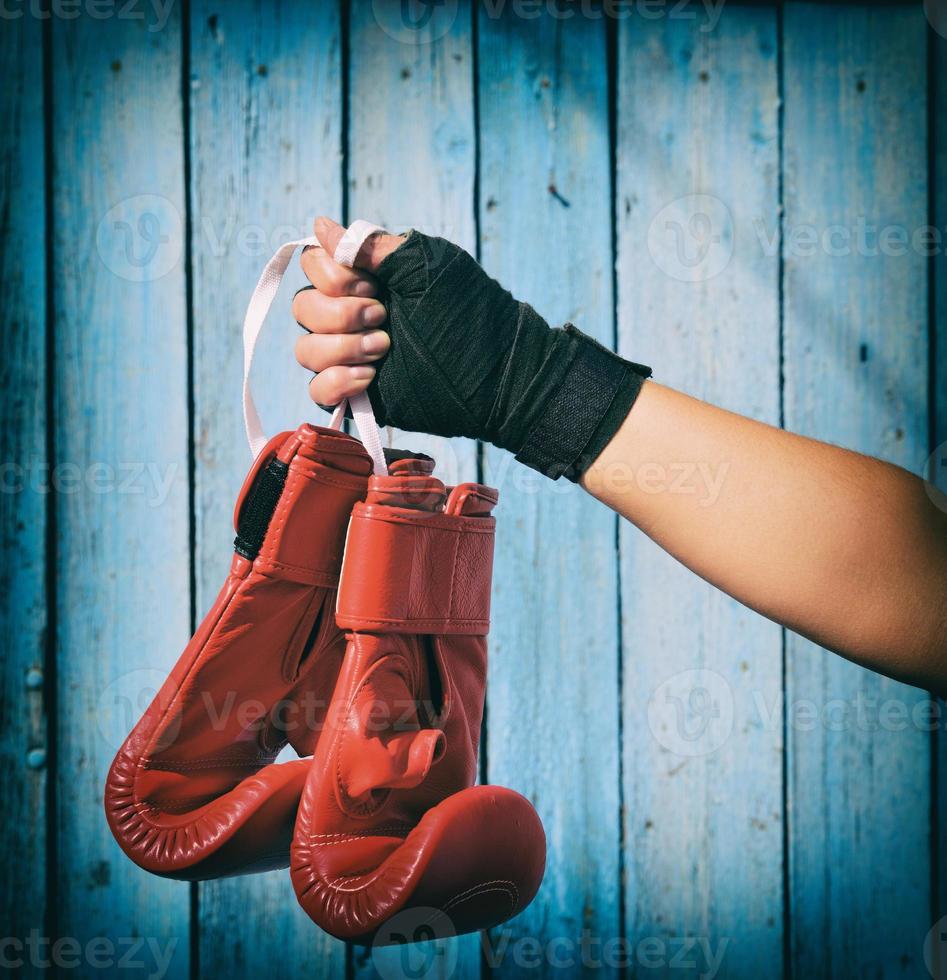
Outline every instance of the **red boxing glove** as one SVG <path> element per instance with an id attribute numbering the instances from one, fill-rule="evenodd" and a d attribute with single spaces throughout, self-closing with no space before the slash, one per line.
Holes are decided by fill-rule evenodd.
<path id="1" fill-rule="evenodd" d="M 112 833 L 128 856 L 147 871 L 176 878 L 199 879 L 286 867 L 298 801 L 309 769 L 309 759 L 273 764 L 278 752 L 289 741 L 300 755 L 312 754 L 345 650 L 345 638 L 333 619 L 346 525 L 354 503 L 364 498 L 372 463 L 359 442 L 343 433 L 304 425 L 273 438 L 258 456 L 238 499 L 234 521 L 238 531 L 230 573 L 214 604 L 155 699 L 119 751 L 108 774 L 104 806 Z"/>
<path id="2" fill-rule="evenodd" d="M 499 924 L 525 908 L 540 885 L 545 863 L 545 836 L 537 814 L 525 797 L 505 788 L 474 785 L 486 676 L 486 655 L 496 490 L 468 483 L 447 492 L 426 461 L 413 461 L 391 476 L 370 478 L 367 501 L 355 505 L 349 528 L 336 615 L 337 624 L 351 631 L 342 668 L 299 807 L 292 852 L 291 873 L 299 903 L 319 926 L 339 938 L 367 944 L 385 922 L 402 910 L 415 909 L 435 935 L 469 932 Z"/>

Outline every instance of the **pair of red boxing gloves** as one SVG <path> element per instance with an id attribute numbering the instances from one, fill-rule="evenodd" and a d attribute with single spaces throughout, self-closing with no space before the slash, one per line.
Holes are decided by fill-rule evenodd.
<path id="1" fill-rule="evenodd" d="M 426 935 L 458 934 L 496 925 L 524 909 L 540 886 L 545 862 L 545 837 L 538 817 L 528 800 L 509 789 L 475 784 L 486 679 L 486 653 L 497 491 L 475 482 L 445 488 L 430 457 L 382 450 L 367 398 L 353 399 L 352 409 L 365 444 L 339 431 L 346 405 L 339 406 L 330 429 L 305 425 L 265 441 L 249 390 L 249 367 L 257 335 L 296 243 L 280 249 L 261 277 L 245 321 L 245 418 L 255 461 L 237 501 L 235 551 L 229 575 L 216 601 L 153 702 L 123 744 L 108 773 L 104 803 L 111 831 L 126 854 L 143 869 L 172 878 L 199 880 L 289 867 L 298 901 L 316 924 L 338 938 L 365 943 L 380 940 L 380 929 L 401 911 L 413 910 L 412 923 L 427 925 Z M 379 229 L 357 221 L 335 255 L 349 265 L 365 237 Z M 301 758 L 275 762 L 288 743 Z"/>

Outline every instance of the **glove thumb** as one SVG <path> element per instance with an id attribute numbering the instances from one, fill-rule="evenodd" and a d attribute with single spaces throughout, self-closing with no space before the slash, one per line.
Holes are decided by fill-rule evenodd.
<path id="1" fill-rule="evenodd" d="M 340 778 L 348 796 L 358 799 L 375 790 L 415 788 L 425 780 L 432 766 L 444 753 L 446 745 L 445 733 L 436 729 L 421 729 L 418 717 L 418 704 L 413 696 L 404 672 L 407 666 L 399 655 L 390 655 L 379 660 L 355 694 L 350 710 L 347 735 L 340 745 L 338 765 Z"/>

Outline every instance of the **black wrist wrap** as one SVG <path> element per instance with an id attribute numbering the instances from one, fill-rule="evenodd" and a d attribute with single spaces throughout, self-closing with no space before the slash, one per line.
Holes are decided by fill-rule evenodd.
<path id="1" fill-rule="evenodd" d="M 569 362 L 562 379 L 545 401 L 545 409 L 515 456 L 519 461 L 553 479 L 565 476 L 575 483 L 603 450 L 628 413 L 650 371 L 647 367 L 626 361 L 569 323 L 561 330 L 566 338 L 561 356 Z"/>
<path id="2" fill-rule="evenodd" d="M 570 325 L 554 330 L 527 304 L 518 302 L 457 245 L 412 231 L 403 245 L 385 259 L 375 274 L 386 287 L 391 347 L 368 391 L 379 422 L 410 430 L 478 438 L 514 452 L 518 460 L 554 479 L 563 475 L 576 482 L 609 441 L 631 407 L 651 369 L 626 361 Z"/>

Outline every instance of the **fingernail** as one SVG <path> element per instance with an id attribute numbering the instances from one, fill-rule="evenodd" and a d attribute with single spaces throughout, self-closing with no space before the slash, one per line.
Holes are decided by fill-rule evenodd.
<path id="1" fill-rule="evenodd" d="M 374 377 L 374 368 L 367 366 L 358 366 L 351 368 L 351 376 L 353 380 L 368 380 Z"/>
<path id="2" fill-rule="evenodd" d="M 366 280 L 359 280 L 354 284 L 352 292 L 356 296 L 366 298 L 374 297 L 375 293 L 375 288 L 374 284 Z"/>
<path id="3" fill-rule="evenodd" d="M 377 326 L 384 322 L 386 318 L 386 311 L 383 305 L 379 303 L 374 303 L 362 310 L 361 317 L 362 324 L 366 326 Z"/>
<path id="4" fill-rule="evenodd" d="M 374 331 L 363 335 L 361 342 L 361 349 L 364 354 L 379 354 L 387 350 L 389 343 L 387 334 L 383 331 Z"/>

